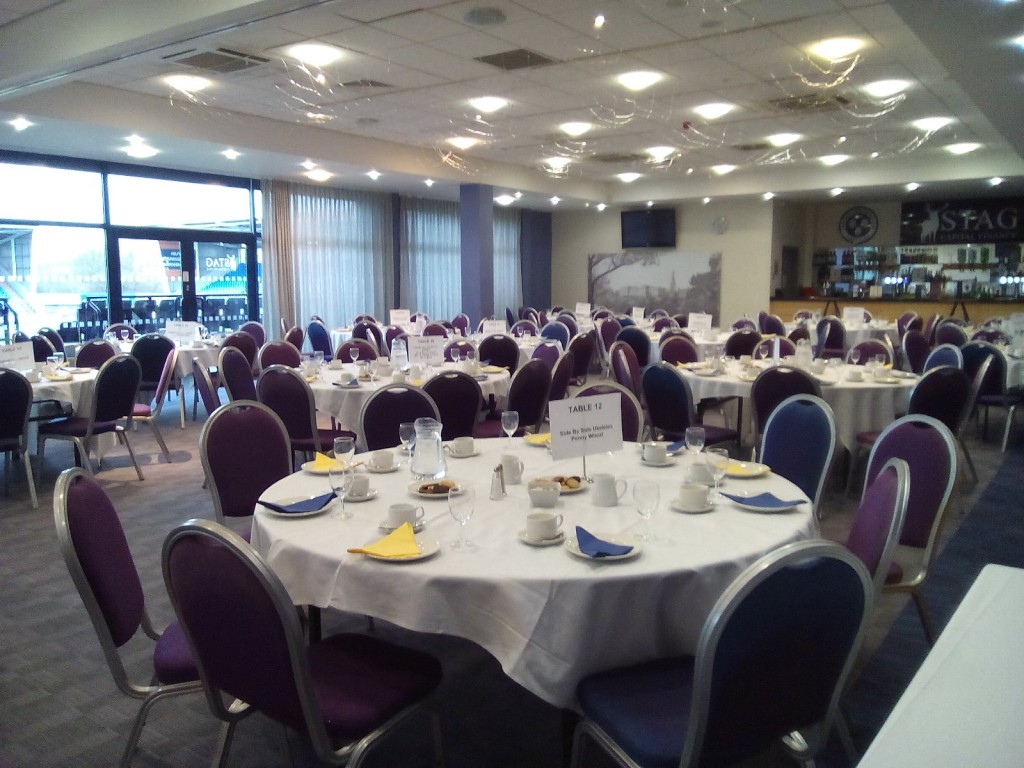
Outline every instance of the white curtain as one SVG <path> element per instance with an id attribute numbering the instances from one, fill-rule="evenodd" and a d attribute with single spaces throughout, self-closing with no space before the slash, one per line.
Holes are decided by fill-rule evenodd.
<path id="1" fill-rule="evenodd" d="M 493 229 L 494 233 L 494 266 L 493 275 L 494 293 L 493 293 L 495 317 L 501 317 L 505 307 L 511 308 L 515 312 L 522 304 L 522 278 L 520 245 L 521 217 L 519 210 L 506 208 L 499 208 L 494 211 Z"/>
<path id="2" fill-rule="evenodd" d="M 347 325 L 359 314 L 370 313 L 384 321 L 391 301 L 393 239 L 390 197 L 386 195 L 271 181 L 262 183 L 264 206 L 264 251 L 265 285 L 271 288 L 266 297 L 268 322 L 275 323 L 280 315 L 303 327 L 314 314 L 324 318 L 329 327 Z"/>
<path id="3" fill-rule="evenodd" d="M 451 319 L 461 311 L 461 229 L 458 203 L 414 198 L 404 198 L 402 214 L 402 266 L 401 297 L 402 307 L 425 313 L 433 319 Z"/>

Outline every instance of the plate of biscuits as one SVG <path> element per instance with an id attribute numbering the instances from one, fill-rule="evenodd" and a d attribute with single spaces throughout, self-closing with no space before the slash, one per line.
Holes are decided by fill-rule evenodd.
<path id="1" fill-rule="evenodd" d="M 587 480 L 577 475 L 554 475 L 534 478 L 535 480 L 559 482 L 561 494 L 571 494 L 584 491 L 588 486 Z"/>
<path id="2" fill-rule="evenodd" d="M 421 482 L 413 482 L 408 485 L 408 490 L 410 494 L 419 498 L 436 499 L 446 499 L 450 490 L 459 487 L 459 482 L 449 479 Z"/>

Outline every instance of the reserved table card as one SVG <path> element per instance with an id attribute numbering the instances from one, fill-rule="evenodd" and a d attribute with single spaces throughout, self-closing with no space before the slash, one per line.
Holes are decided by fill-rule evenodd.
<path id="1" fill-rule="evenodd" d="M 197 338 L 199 323 L 194 321 L 167 320 L 165 326 L 165 335 L 181 345 L 186 346 L 190 345 Z"/>
<path id="2" fill-rule="evenodd" d="M 843 310 L 842 320 L 845 326 L 859 326 L 863 324 L 865 315 L 865 311 L 863 307 L 844 307 Z"/>
<path id="3" fill-rule="evenodd" d="M 28 370 L 34 368 L 34 357 L 33 344 L 30 342 L 19 342 L 0 346 L 0 367 L 10 368 L 16 370 Z"/>
<path id="4" fill-rule="evenodd" d="M 591 303 L 577 302 L 575 306 L 575 311 L 574 313 L 578 319 L 582 319 L 589 318 L 592 310 Z"/>
<path id="5" fill-rule="evenodd" d="M 697 338 L 702 336 L 706 337 L 710 336 L 712 325 L 713 315 L 705 313 L 689 313 L 687 320 L 687 330 Z"/>
<path id="6" fill-rule="evenodd" d="M 619 394 L 602 395 L 559 400 L 548 403 L 551 431 L 551 453 L 554 461 L 604 452 L 622 450 L 622 418 Z"/>
<path id="7" fill-rule="evenodd" d="M 409 364 L 434 365 L 439 365 L 443 363 L 444 349 L 448 341 L 446 337 L 440 336 L 411 336 L 407 339 Z"/>
<path id="8" fill-rule="evenodd" d="M 484 335 L 503 334 L 507 334 L 507 326 L 505 320 L 484 320 L 481 327 L 481 330 Z"/>

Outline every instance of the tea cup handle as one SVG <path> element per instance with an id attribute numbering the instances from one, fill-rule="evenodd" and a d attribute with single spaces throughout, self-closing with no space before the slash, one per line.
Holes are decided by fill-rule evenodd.
<path id="1" fill-rule="evenodd" d="M 621 500 L 626 491 L 627 487 L 627 481 L 624 479 L 620 479 L 616 482 L 615 486 L 617 494 L 616 497 L 617 500 Z M 621 491 L 619 489 L 621 484 Z"/>
<path id="2" fill-rule="evenodd" d="M 417 522 L 421 521 L 424 518 L 425 514 L 424 508 L 421 506 L 417 506 L 414 511 L 414 520 Z"/>
<path id="3" fill-rule="evenodd" d="M 563 521 L 563 515 L 559 514 L 555 514 L 555 524 L 556 528 L 561 528 Z"/>

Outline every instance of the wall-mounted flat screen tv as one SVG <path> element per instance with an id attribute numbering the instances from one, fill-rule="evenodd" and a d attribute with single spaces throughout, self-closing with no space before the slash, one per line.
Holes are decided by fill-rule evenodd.
<path id="1" fill-rule="evenodd" d="M 650 248 L 674 248 L 676 244 L 676 212 L 674 208 L 666 208 L 658 209 L 646 209 L 621 212 L 621 236 L 623 249 Z"/>

